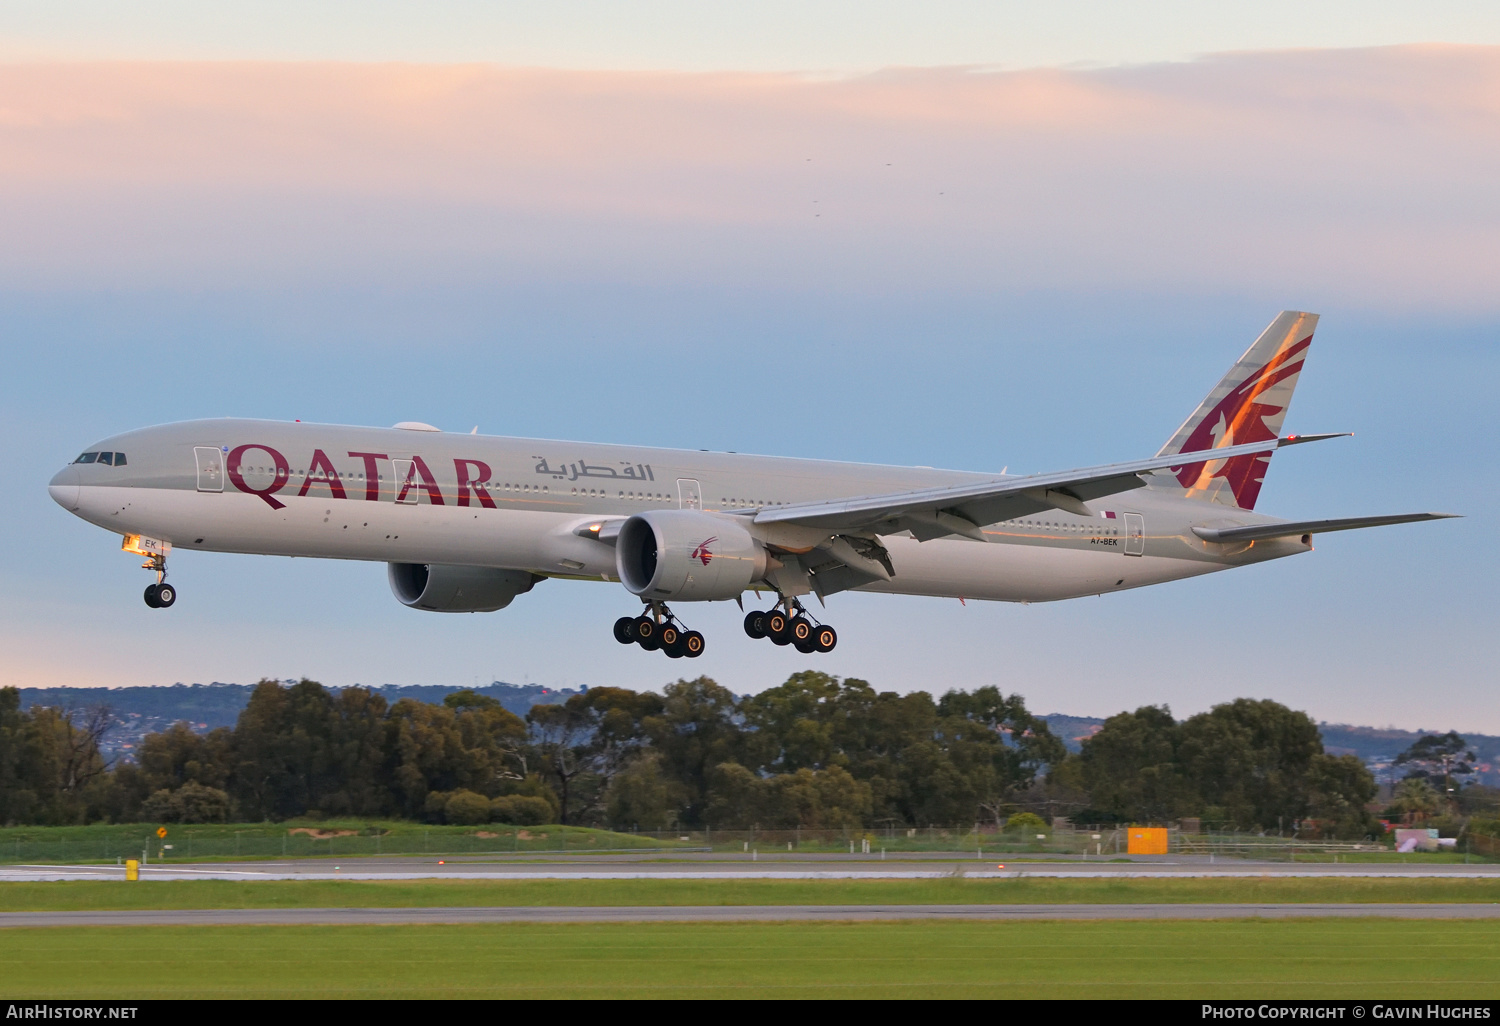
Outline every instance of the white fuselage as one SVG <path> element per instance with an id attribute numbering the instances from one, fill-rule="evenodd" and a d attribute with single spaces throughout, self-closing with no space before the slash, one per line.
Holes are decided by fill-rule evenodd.
<path id="1" fill-rule="evenodd" d="M 692 451 L 223 418 L 136 430 L 98 443 L 95 450 L 124 454 L 124 465 L 72 464 L 52 479 L 51 495 L 84 520 L 120 534 L 149 536 L 180 549 L 512 569 L 549 577 L 618 581 L 614 546 L 576 532 L 591 521 L 671 507 L 722 513 L 796 503 L 1000 479 L 995 475 Z M 1140 488 L 1090 503 L 1091 517 L 1055 509 L 983 527 L 983 541 L 957 535 L 920 542 L 906 533 L 884 538 L 895 574 L 858 590 L 1010 601 L 1047 601 L 1139 587 L 1310 550 L 1297 538 L 1235 544 L 1204 542 L 1190 528 L 1256 525 L 1277 521 L 1242 509 L 1185 498 L 1167 477 L 1163 486 Z M 1138 537 L 1126 538 L 1126 514 L 1140 518 Z M 218 479 L 205 462 L 210 451 L 222 454 Z"/>

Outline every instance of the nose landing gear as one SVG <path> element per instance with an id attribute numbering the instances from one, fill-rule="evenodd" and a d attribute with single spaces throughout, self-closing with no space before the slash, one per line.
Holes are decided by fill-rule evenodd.
<path id="1" fill-rule="evenodd" d="M 820 624 L 813 620 L 799 601 L 794 598 L 780 600 L 778 606 L 766 611 L 753 611 L 747 614 L 744 621 L 744 631 L 753 639 L 768 638 L 778 646 L 790 645 L 805 654 L 832 651 L 837 643 L 837 633 L 831 626 Z"/>
<path id="2" fill-rule="evenodd" d="M 696 631 L 685 629 L 663 602 L 649 602 L 645 613 L 638 618 L 622 617 L 614 623 L 614 638 L 622 644 L 634 643 L 649 651 L 661 650 L 670 658 L 696 658 L 703 653 L 706 643 L 703 635 Z"/>
<path id="3" fill-rule="evenodd" d="M 157 582 L 147 586 L 144 592 L 144 601 L 150 608 L 169 608 L 176 602 L 176 587 L 165 582 L 166 575 L 165 556 L 153 555 L 141 567 L 154 571 L 157 575 Z"/>

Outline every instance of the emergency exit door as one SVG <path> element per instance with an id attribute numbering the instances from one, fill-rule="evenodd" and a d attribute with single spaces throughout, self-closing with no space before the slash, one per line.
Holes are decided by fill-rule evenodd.
<path id="1" fill-rule="evenodd" d="M 1134 513 L 1124 513 L 1124 519 L 1126 535 L 1124 553 L 1133 556 L 1140 556 L 1144 555 L 1145 541 L 1144 516 L 1140 514 Z"/>
<path id="2" fill-rule="evenodd" d="M 701 510 L 701 489 L 698 481 L 693 479 L 678 479 L 677 484 L 679 496 L 679 508 L 687 510 Z"/>

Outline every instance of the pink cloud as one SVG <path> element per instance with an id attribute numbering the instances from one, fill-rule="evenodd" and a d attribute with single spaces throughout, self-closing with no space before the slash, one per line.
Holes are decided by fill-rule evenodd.
<path id="1" fill-rule="evenodd" d="M 1127 288 L 1272 292 L 1278 302 L 1493 306 L 1492 269 L 1500 255 L 1500 48 L 1435 46 L 1221 56 L 1193 63 L 1111 70 L 987 73 L 961 69 L 894 71 L 838 81 L 767 75 L 566 72 L 472 66 L 205 64 L 35 65 L 0 67 L 0 284 L 29 287 L 277 280 L 586 275 L 627 280 L 643 277 L 801 288 Z"/>

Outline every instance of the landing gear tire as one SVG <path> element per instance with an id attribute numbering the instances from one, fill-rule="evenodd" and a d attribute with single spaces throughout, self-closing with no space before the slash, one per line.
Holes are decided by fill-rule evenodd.
<path id="1" fill-rule="evenodd" d="M 816 650 L 816 644 L 810 637 L 806 639 L 793 640 L 792 644 L 795 649 L 803 654 L 813 654 Z"/>
<path id="2" fill-rule="evenodd" d="M 659 624 L 659 646 L 670 655 L 672 649 L 676 647 L 682 636 L 683 632 L 672 623 Z"/>
<path id="3" fill-rule="evenodd" d="M 627 616 L 619 618 L 615 623 L 613 630 L 614 636 L 618 643 L 629 645 L 637 640 L 634 633 L 636 619 Z"/>
<path id="4" fill-rule="evenodd" d="M 702 634 L 696 631 L 689 631 L 682 635 L 681 644 L 685 656 L 689 658 L 696 658 L 702 655 L 705 648 L 705 640 Z"/>
<path id="5" fill-rule="evenodd" d="M 766 636 L 779 646 L 785 646 L 793 640 L 791 635 L 790 620 L 787 615 L 779 610 L 774 610 L 767 614 L 764 620 L 766 631 Z"/>
<path id="6" fill-rule="evenodd" d="M 644 649 L 648 651 L 653 651 L 661 648 L 660 626 L 655 620 L 644 616 L 634 621 L 634 633 L 636 642 Z"/>
<path id="7" fill-rule="evenodd" d="M 144 600 L 147 606 L 151 608 L 160 608 L 160 604 L 158 598 L 159 585 L 155 584 L 151 584 L 146 587 L 144 593 Z"/>
<path id="8" fill-rule="evenodd" d="M 816 651 L 824 653 L 831 652 L 837 644 L 837 633 L 831 626 L 821 625 L 812 633 Z"/>
<path id="9" fill-rule="evenodd" d="M 814 628 L 811 622 L 801 615 L 799 615 L 791 620 L 789 627 L 792 642 L 801 650 L 803 644 L 812 642 Z"/>
<path id="10" fill-rule="evenodd" d="M 750 638 L 758 640 L 767 637 L 766 622 L 768 614 L 762 611 L 750 611 L 744 619 L 744 631 Z"/>
<path id="11" fill-rule="evenodd" d="M 160 608 L 167 608 L 171 606 L 175 603 L 176 597 L 175 587 L 167 583 L 163 583 L 157 586 L 156 597 L 156 605 Z"/>

